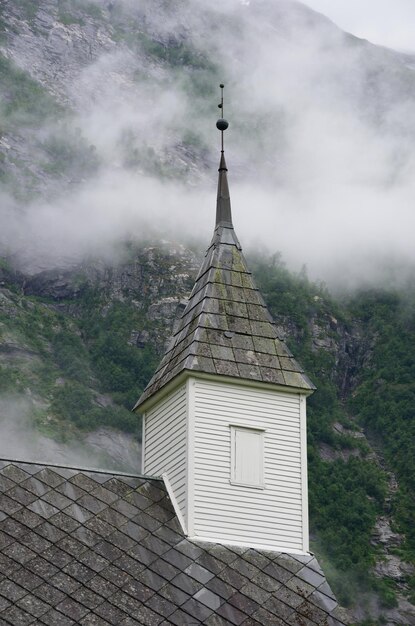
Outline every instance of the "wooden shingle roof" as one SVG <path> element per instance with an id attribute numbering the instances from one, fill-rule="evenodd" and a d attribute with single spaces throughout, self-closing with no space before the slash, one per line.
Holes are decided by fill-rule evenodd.
<path id="1" fill-rule="evenodd" d="M 155 478 L 58 466 L 2 460 L 0 464 L 0 624 L 19 626 L 36 624 L 51 626 L 114 626 L 182 626 L 186 624 L 213 626 L 343 626 L 342 614 L 315 557 L 294 555 L 190 541 L 183 534 L 162 480 Z"/>
<path id="2" fill-rule="evenodd" d="M 276 384 L 311 392 L 315 388 L 278 334 L 275 324 L 249 270 L 240 245 L 232 224 L 225 158 L 222 154 L 219 172 L 216 224 L 214 234 L 188 302 L 179 321 L 168 349 L 135 408 L 139 406 L 184 370 Z"/>

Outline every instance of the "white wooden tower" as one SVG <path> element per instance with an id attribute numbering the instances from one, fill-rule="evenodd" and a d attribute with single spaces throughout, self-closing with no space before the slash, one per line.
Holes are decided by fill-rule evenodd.
<path id="1" fill-rule="evenodd" d="M 216 124 L 222 133 L 222 149 L 219 172 L 216 219 L 214 234 L 190 297 L 168 349 L 157 370 L 135 407 L 143 416 L 143 474 L 163 476 L 184 531 L 189 538 L 294 553 L 308 553 L 308 519 L 306 433 L 306 397 L 315 389 L 278 335 L 275 325 L 248 269 L 233 227 L 223 143 L 223 132 L 229 124 L 222 119 Z"/>

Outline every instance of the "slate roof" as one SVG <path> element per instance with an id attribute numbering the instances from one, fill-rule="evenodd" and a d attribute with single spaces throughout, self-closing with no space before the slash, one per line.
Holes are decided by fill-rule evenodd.
<path id="1" fill-rule="evenodd" d="M 341 611 L 314 556 L 297 556 L 190 541 L 184 537 L 162 480 L 155 478 L 40 464 L 2 460 L 0 464 L 0 624 L 16 626 L 35 624 L 51 626 L 69 626 L 73 624 L 88 626 L 134 625 L 155 626 L 198 624 L 210 626 L 339 626 L 343 624 Z"/>
<path id="2" fill-rule="evenodd" d="M 226 163 L 222 152 L 219 174 L 215 231 L 187 305 L 178 323 L 168 349 L 151 380 L 137 403 L 135 409 L 184 370 L 209 374 L 215 374 L 270 383 L 311 391 L 315 388 L 278 334 L 275 324 L 257 287 L 248 268 L 232 223 Z"/>

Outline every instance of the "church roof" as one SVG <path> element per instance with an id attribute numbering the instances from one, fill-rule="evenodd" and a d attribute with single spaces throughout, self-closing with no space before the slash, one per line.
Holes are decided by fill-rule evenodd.
<path id="1" fill-rule="evenodd" d="M 68 626 L 79 624 L 86 626 L 162 626 L 187 624 L 213 626 L 339 626 L 343 624 L 341 612 L 315 557 L 275 553 L 187 540 L 183 534 L 162 479 L 112 472 L 0 460 L 0 623 L 13 626 L 31 625 Z"/>
<path id="2" fill-rule="evenodd" d="M 218 374 L 240 379 L 276 384 L 310 392 L 315 388 L 278 334 L 275 324 L 249 270 L 233 227 L 225 158 L 222 151 L 219 169 L 216 220 L 214 234 L 189 299 L 176 328 L 169 347 L 155 373 L 138 402 L 136 408 L 185 370 L 207 374 Z"/>

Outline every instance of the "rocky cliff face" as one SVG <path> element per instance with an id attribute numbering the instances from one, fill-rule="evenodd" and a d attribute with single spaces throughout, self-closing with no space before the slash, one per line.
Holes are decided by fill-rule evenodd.
<path id="1" fill-rule="evenodd" d="M 124 306 L 128 314 L 120 347 L 141 352 L 148 348 L 156 355 L 160 355 L 171 332 L 174 321 L 193 283 L 199 263 L 198 256 L 180 244 L 166 244 L 157 246 L 148 246 L 138 251 L 124 250 L 125 258 L 112 265 L 103 260 L 84 262 L 69 268 L 42 271 L 28 276 L 4 263 L 0 275 L 0 392 L 5 397 L 0 412 L 3 422 L 2 431 L 7 432 L 7 437 L 2 437 L 0 448 L 3 455 L 48 458 L 53 461 L 87 463 L 89 453 L 99 465 L 123 467 L 137 472 L 140 468 L 140 452 L 138 440 L 132 436 L 98 427 L 85 435 L 69 424 L 69 431 L 56 413 L 53 400 L 55 392 L 64 387 L 68 380 L 68 374 L 60 367 L 65 359 L 65 346 L 60 343 L 57 353 L 54 343 L 67 330 L 66 341 L 71 345 L 73 335 L 82 353 L 80 363 L 89 373 L 84 385 L 92 395 L 93 406 L 111 409 L 114 405 L 114 398 L 102 391 L 102 386 L 94 373 L 90 371 L 90 359 L 88 338 L 81 327 L 86 314 L 94 316 L 98 325 L 117 305 Z M 89 294 L 94 294 L 92 309 L 85 309 Z M 141 389 L 139 384 L 133 392 L 138 398 Z M 110 332 L 117 333 L 117 320 L 111 328 Z M 22 431 L 28 431 L 32 435 L 22 438 Z"/>
<path id="2" fill-rule="evenodd" d="M 122 128 L 115 128 L 114 140 L 118 145 L 111 155 L 103 145 L 98 147 L 88 143 L 95 131 L 89 125 L 95 113 L 103 118 L 123 108 L 126 101 L 140 98 L 142 107 L 149 105 L 161 87 L 148 94 L 150 82 L 161 83 L 167 68 L 180 63 L 183 55 L 191 69 L 208 63 L 190 44 L 183 44 L 185 32 L 172 34 L 166 30 L 169 11 L 162 2 L 133 4 L 126 2 L 62 0 L 49 0 L 40 2 L 4 0 L 1 8 L 0 41 L 1 62 L 4 79 L 3 107 L 6 113 L 0 139 L 1 169 L 3 180 L 14 195 L 23 200 L 61 195 L 62 191 L 81 185 L 108 165 L 149 171 L 157 164 L 158 173 L 167 173 L 169 169 L 176 174 L 192 171 L 196 174 L 206 159 L 199 147 L 196 151 L 177 131 L 173 131 L 168 152 L 160 143 L 159 131 L 155 125 L 151 135 L 143 137 L 142 128 L 134 128 L 134 121 L 128 113 Z M 177 52 L 177 58 L 170 58 L 170 49 Z"/>
<path id="3" fill-rule="evenodd" d="M 211 133 L 206 114 L 215 115 L 217 84 L 222 80 L 232 85 L 231 107 L 235 110 L 234 134 L 228 147 L 234 180 L 244 181 L 247 171 L 258 186 L 271 214 L 280 189 L 295 194 L 299 172 L 306 187 L 312 188 L 314 165 L 296 141 L 310 125 L 304 118 L 305 112 L 321 111 L 323 122 L 309 139 L 310 154 L 319 147 L 316 135 L 329 136 L 324 120 L 339 105 L 351 126 L 357 125 L 364 137 L 377 137 L 379 127 L 389 148 L 383 157 L 390 167 L 384 177 L 393 182 L 405 174 L 414 125 L 409 114 L 415 94 L 411 57 L 380 49 L 340 32 L 333 24 L 300 4 L 287 0 L 251 2 L 197 3 L 197 9 L 187 0 L 172 4 L 159 0 L 136 3 L 128 0 L 2 0 L 0 36 L 1 91 L 0 178 L 2 185 L 2 218 L 7 226 L 0 235 L 1 247 L 32 271 L 77 262 L 92 250 L 102 249 L 130 236 L 141 241 L 158 230 L 161 236 L 185 241 L 194 236 L 195 223 L 191 220 L 201 200 L 192 192 L 196 183 L 203 192 L 206 179 L 216 167 L 216 137 Z M 263 211 L 261 217 L 274 228 L 263 227 L 269 244 L 275 225 Z M 341 154 L 338 170 L 345 169 L 351 159 Z M 205 227 L 209 220 L 200 212 L 200 227 Z M 159 224 L 149 221 L 150 214 L 157 215 Z M 289 77 L 301 74 L 301 80 L 292 82 Z"/>

